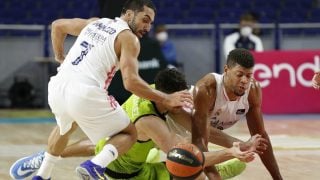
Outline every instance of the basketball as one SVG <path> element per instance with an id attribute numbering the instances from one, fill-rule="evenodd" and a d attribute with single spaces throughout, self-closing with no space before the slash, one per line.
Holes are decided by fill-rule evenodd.
<path id="1" fill-rule="evenodd" d="M 167 155 L 166 166 L 170 174 L 174 177 L 180 179 L 193 179 L 199 175 L 202 171 L 203 169 L 204 159 L 204 155 L 202 151 L 196 146 L 192 144 L 179 144 L 175 146 L 167 153 Z"/>

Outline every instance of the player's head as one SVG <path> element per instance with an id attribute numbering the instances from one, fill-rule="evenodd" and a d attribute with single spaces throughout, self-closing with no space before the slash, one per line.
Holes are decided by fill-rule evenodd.
<path id="1" fill-rule="evenodd" d="M 126 21 L 127 21 L 130 28 L 133 32 L 135 34 L 140 38 L 145 34 L 150 31 L 152 23 L 153 23 L 155 16 L 156 10 L 155 6 L 151 0 L 128 0 L 124 5 L 120 16 L 124 16 Z"/>
<path id="2" fill-rule="evenodd" d="M 245 91 L 249 86 L 249 84 L 253 74 L 254 60 L 253 56 L 252 55 L 248 50 L 242 48 L 239 48 L 232 50 L 229 54 L 227 58 L 227 63 L 224 68 L 225 79 L 226 85 L 229 89 L 233 91 L 236 96 L 242 96 L 245 92 Z"/>
<path id="3" fill-rule="evenodd" d="M 256 23 L 256 18 L 250 13 L 246 13 L 242 15 L 241 14 L 240 21 L 240 25 L 239 23 L 240 29 L 240 33 L 241 35 L 246 37 L 250 35 L 251 34 L 252 34 L 253 29 Z"/>
<path id="4" fill-rule="evenodd" d="M 161 43 L 165 43 L 163 42 L 167 41 L 168 37 L 168 35 L 166 27 L 164 24 L 160 24 L 156 26 L 155 29 L 155 36 L 157 40 Z"/>
<path id="5" fill-rule="evenodd" d="M 172 93 L 183 90 L 188 89 L 187 83 L 183 74 L 176 69 L 174 68 L 169 68 L 162 70 L 156 75 L 155 80 L 155 86 L 157 90 L 167 93 Z"/>

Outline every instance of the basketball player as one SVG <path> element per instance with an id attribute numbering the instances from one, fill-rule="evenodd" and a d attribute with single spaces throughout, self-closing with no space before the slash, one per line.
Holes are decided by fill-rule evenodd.
<path id="1" fill-rule="evenodd" d="M 226 135 L 222 130 L 229 128 L 243 117 L 246 117 L 248 127 L 251 135 L 258 134 L 262 135 L 262 137 L 268 140 L 268 148 L 264 152 L 259 154 L 262 161 L 269 172 L 274 179 L 282 179 L 273 151 L 269 137 L 265 129 L 262 116 L 261 107 L 262 96 L 261 92 L 261 88 L 258 82 L 252 77 L 253 73 L 254 60 L 253 57 L 249 51 L 241 48 L 230 51 L 228 56 L 226 65 L 224 67 L 224 72 L 222 75 L 214 73 L 207 74 L 197 82 L 193 91 L 194 105 L 194 109 L 192 125 L 192 142 L 200 147 L 203 151 L 207 150 L 208 141 L 226 147 L 231 147 L 233 143 L 239 141 L 239 140 L 233 137 Z M 208 127 L 213 127 L 214 131 L 210 130 L 210 135 L 209 137 Z M 212 177 L 219 176 L 216 172 Z M 216 137 L 213 139 L 210 137 Z"/>
<path id="2" fill-rule="evenodd" d="M 192 96 L 186 91 L 182 91 L 171 94 L 167 94 L 152 88 L 144 81 L 140 77 L 138 73 L 138 63 L 137 58 L 140 49 L 139 38 L 149 31 L 155 15 L 155 5 L 149 0 L 128 0 L 124 7 L 120 18 L 112 19 L 103 18 L 86 20 L 80 19 L 63 19 L 53 22 L 52 27 L 52 40 L 54 53 L 57 61 L 61 62 L 58 74 L 50 79 L 48 87 L 49 94 L 48 97 L 50 107 L 55 115 L 58 125 L 51 133 L 48 140 L 48 148 L 40 168 L 33 180 L 44 179 L 49 179 L 53 168 L 67 144 L 69 137 L 74 131 L 78 125 L 95 145 L 101 138 L 111 137 L 100 153 L 90 160 L 84 162 L 77 169 L 78 176 L 83 179 L 107 179 L 104 175 L 105 166 L 130 149 L 136 140 L 136 129 L 125 112 L 113 97 L 108 95 L 107 90 L 112 78 L 117 70 L 120 69 L 123 77 L 124 87 L 129 91 L 138 96 L 163 104 L 167 109 L 178 108 L 192 105 Z M 75 35 L 79 36 L 64 59 L 63 43 L 67 34 Z"/>
<path id="3" fill-rule="evenodd" d="M 315 73 L 312 80 L 312 85 L 315 89 L 319 90 L 320 88 L 320 71 L 316 72 Z"/>
<path id="4" fill-rule="evenodd" d="M 169 110 L 161 103 L 148 100 L 132 95 L 122 106 L 125 111 L 129 115 L 130 119 L 135 125 L 137 129 L 137 140 L 130 150 L 116 159 L 107 166 L 105 173 L 110 177 L 114 179 L 153 179 L 170 180 L 170 175 L 166 169 L 165 164 L 161 162 L 157 163 L 146 163 L 147 156 L 151 148 L 157 146 L 166 153 L 176 144 L 186 141 L 183 137 L 177 136 L 176 132 L 171 132 L 168 125 L 167 126 L 165 115 L 168 113 L 173 113 L 178 114 L 182 110 Z M 240 151 L 240 143 L 236 143 L 230 148 L 224 150 L 207 153 L 205 155 L 205 166 L 210 166 L 235 157 L 245 161 L 249 161 L 253 160 L 253 150 L 264 148 L 264 140 L 259 135 L 255 135 L 251 140 L 251 144 L 247 151 Z M 156 89 L 166 93 L 173 93 L 187 88 L 187 84 L 182 74 L 178 71 L 174 69 L 167 69 L 159 72 L 155 79 L 155 87 Z M 94 154 L 94 146 L 88 142 L 82 141 L 82 142 L 71 145 L 66 148 L 62 155 L 63 157 L 78 156 L 88 156 Z M 96 152 L 100 152 L 107 140 L 102 139 L 96 147 Z M 191 115 L 186 125 L 187 126 L 191 126 Z"/>

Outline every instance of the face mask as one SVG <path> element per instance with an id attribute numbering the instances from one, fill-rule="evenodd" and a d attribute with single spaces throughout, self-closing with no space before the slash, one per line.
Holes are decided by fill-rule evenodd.
<path id="1" fill-rule="evenodd" d="M 244 26 L 246 27 L 242 27 L 240 30 L 241 37 L 242 36 L 247 37 L 252 34 L 252 28 L 248 26 Z"/>
<path id="2" fill-rule="evenodd" d="M 168 38 L 168 33 L 166 32 L 161 32 L 156 35 L 156 39 L 160 42 L 165 42 Z"/>

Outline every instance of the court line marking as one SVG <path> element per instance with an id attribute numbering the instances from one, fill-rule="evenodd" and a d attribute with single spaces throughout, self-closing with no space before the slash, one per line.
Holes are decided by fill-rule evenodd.
<path id="1" fill-rule="evenodd" d="M 54 118 L 0 118 L 0 124 L 21 124 L 38 123 L 54 123 L 56 122 Z"/>

